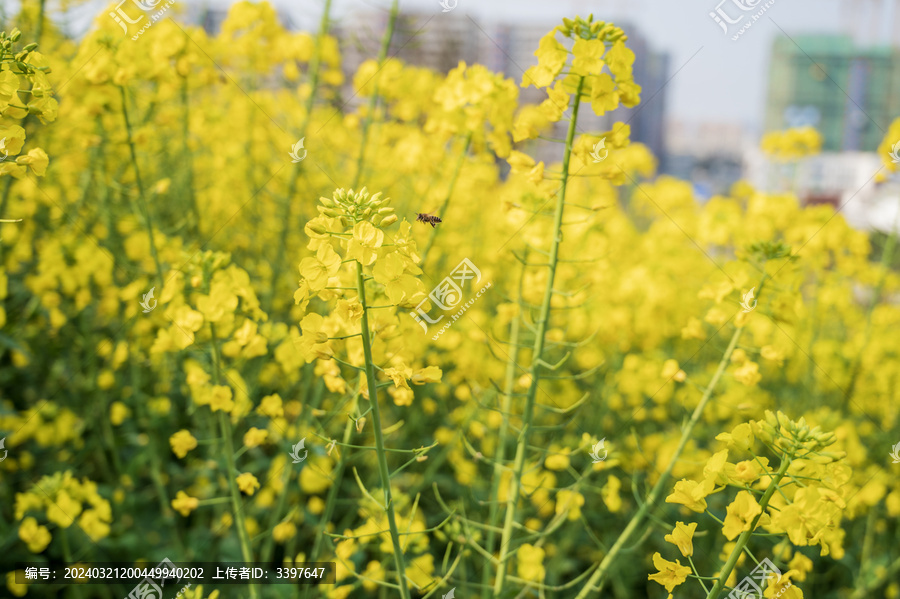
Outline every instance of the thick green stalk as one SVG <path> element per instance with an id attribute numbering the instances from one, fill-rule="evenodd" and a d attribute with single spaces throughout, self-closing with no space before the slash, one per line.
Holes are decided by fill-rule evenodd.
<path id="1" fill-rule="evenodd" d="M 576 599 L 586 599 L 596 586 L 599 592 L 605 582 L 605 578 L 617 556 L 642 524 L 644 519 L 660 498 L 668 482 L 676 463 L 689 440 L 693 430 L 712 396 L 713 392 L 730 361 L 744 328 L 739 326 L 735 331 L 712 379 L 707 387 L 688 424 L 685 428 L 678 446 L 664 472 L 654 486 L 647 499 L 635 514 L 592 576 L 576 597 Z M 760 283 L 759 288 L 761 293 L 763 283 Z"/>
<path id="2" fill-rule="evenodd" d="M 784 456 L 780 467 L 774 479 L 770 481 L 769 485 L 759 503 L 761 511 L 753 520 L 749 529 L 741 533 L 720 575 L 713 588 L 708 595 L 706 599 L 717 599 L 730 575 L 755 528 L 762 515 L 766 513 L 768 503 L 775 491 L 779 488 L 778 485 L 790 466 L 791 460 L 789 456 Z"/>
<path id="3" fill-rule="evenodd" d="M 501 596 L 504 587 L 507 563 L 516 511 L 521 491 L 521 481 L 525 460 L 525 452 L 529 442 L 535 402 L 540 378 L 540 371 L 546 332 L 550 315 L 550 308 L 558 258 L 569 169 L 584 78 L 581 76 L 574 96 L 573 113 L 569 123 L 563 161 L 561 188 L 557 198 L 552 235 L 552 241 L 549 259 L 549 272 L 538 322 L 530 368 L 531 384 L 527 393 L 523 425 L 517 444 L 514 466 L 514 472 L 509 493 L 500 552 L 500 565 L 494 587 L 494 596 Z"/>
<path id="4" fill-rule="evenodd" d="M 242 516 L 241 494 L 237 484 L 236 477 L 237 470 L 234 458 L 233 433 L 229 414 L 224 411 L 218 411 L 218 418 L 220 431 L 224 444 L 224 455 L 226 463 L 226 470 L 225 477 L 228 482 L 232 506 L 234 523 L 237 529 L 243 561 L 248 563 L 253 561 L 250 539 L 245 526 Z M 220 379 L 221 359 L 217 345 L 215 324 L 210 323 L 214 377 L 214 383 L 219 384 Z M 251 599 L 259 599 L 257 585 L 250 583 L 249 588 Z"/>
<path id="5" fill-rule="evenodd" d="M 360 302 L 363 308 L 361 330 L 365 362 L 365 369 L 372 415 L 379 472 L 384 489 L 385 505 L 394 552 L 394 558 L 400 590 L 401 599 L 409 599 L 410 596 L 406 580 L 404 558 L 395 517 L 391 488 L 390 475 L 387 462 L 382 429 L 374 364 L 372 356 L 368 319 L 368 307 L 366 302 L 365 281 L 362 264 L 357 261 L 357 288 Z"/>
<path id="6" fill-rule="evenodd" d="M 502 473 L 501 466 L 506 458 L 506 445 L 508 433 L 508 416 L 511 411 L 511 400 L 513 392 L 517 367 L 518 349 L 521 319 L 521 314 L 517 314 L 513 319 L 510 325 L 510 342 L 511 354 L 507 362 L 501 408 L 503 417 L 498 434 L 498 443 L 496 453 L 494 457 L 494 470 L 492 474 L 489 515 L 489 527 L 486 540 L 485 549 L 490 555 L 494 554 L 496 542 L 496 528 L 499 515 L 499 504 L 496 499 L 498 497 Z M 482 599 L 489 599 L 492 590 L 490 583 L 491 571 L 490 564 L 485 563 L 482 576 Z M 519 281 L 518 297 L 520 302 L 522 298 L 522 285 L 524 277 L 525 264 L 523 263 Z M 527 262 L 527 248 L 523 260 Z"/>
<path id="7" fill-rule="evenodd" d="M 133 138 L 133 132 L 128 113 L 126 95 L 124 87 L 119 86 L 122 103 L 122 111 L 125 123 L 128 144 L 139 192 L 139 203 L 144 213 L 144 218 L 147 225 L 151 254 L 155 263 L 160 284 L 165 282 L 163 271 L 159 259 L 154 239 L 153 227 L 139 168 Z"/>
<path id="8" fill-rule="evenodd" d="M 248 563 L 253 561 L 250 541 L 243 518 L 241 514 L 242 510 L 240 491 L 236 481 L 236 467 L 234 459 L 233 439 L 233 432 L 229 418 L 225 411 L 219 411 L 218 415 L 221 434 L 224 439 L 224 453 L 227 470 L 226 477 L 228 481 L 234 518 L 234 523 L 237 528 L 243 561 Z M 259 597 L 256 584 L 249 584 L 250 598 L 255 599 Z"/>

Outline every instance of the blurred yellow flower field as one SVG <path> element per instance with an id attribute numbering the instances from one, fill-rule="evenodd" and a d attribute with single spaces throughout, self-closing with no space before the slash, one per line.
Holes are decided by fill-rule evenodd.
<path id="1" fill-rule="evenodd" d="M 563 19 L 535 48 L 535 61 L 518 81 L 465 62 L 444 74 L 388 57 L 396 1 L 381 48 L 345 83 L 327 4 L 318 34 L 286 31 L 268 3 L 237 2 L 215 37 L 179 21 L 176 7 L 141 31 L 102 12 L 82 40 L 67 39 L 44 17 L 45 3 L 25 1 L 0 42 L 0 390 L 0 546 L 4 596 L 244 598 L 699 597 L 863 598 L 900 596 L 898 413 L 900 292 L 894 236 L 880 248 L 828 206 L 802 206 L 789 189 L 767 193 L 743 182 L 699 205 L 688 182 L 657 174 L 657 159 L 618 121 L 610 131 L 587 131 L 578 118 L 639 105 L 646 92 L 635 81 L 627 31 L 593 16 Z M 270 579 L 235 585 L 188 577 L 152 595 L 133 590 L 143 577 L 95 582 L 91 564 L 152 567 L 167 559 L 177 565 L 241 562 L 269 567 Z M 759 144 L 773 159 L 789 163 L 821 150 L 821 134 L 810 128 L 768 133 Z M 275 570 L 302 570 L 330 562 L 329 583 L 272 584 Z M 88 567 L 81 584 L 46 584 L 25 568 Z M 897 170 L 886 154 L 900 136 L 896 121 L 883 142 L 886 175 Z M 519 103 L 521 87 L 547 92 L 540 104 Z M 555 141 L 554 160 L 537 159 L 536 142 Z"/>

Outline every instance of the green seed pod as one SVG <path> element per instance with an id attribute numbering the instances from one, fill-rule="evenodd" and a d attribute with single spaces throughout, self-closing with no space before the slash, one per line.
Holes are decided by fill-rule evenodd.
<path id="1" fill-rule="evenodd" d="M 312 232 L 323 236 L 326 232 L 326 228 L 319 222 L 313 221 L 309 221 L 306 226 Z"/>
<path id="2" fill-rule="evenodd" d="M 317 209 L 319 212 L 327 216 L 335 218 L 339 217 L 343 214 L 340 210 L 333 208 L 327 208 L 323 206 L 318 206 Z"/>

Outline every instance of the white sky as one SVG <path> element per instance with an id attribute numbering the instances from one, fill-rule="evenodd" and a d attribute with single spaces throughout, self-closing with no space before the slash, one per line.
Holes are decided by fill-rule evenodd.
<path id="1" fill-rule="evenodd" d="M 768 83 L 766 75 L 771 43 L 781 27 L 790 35 L 809 33 L 850 33 L 851 23 L 841 16 L 841 3 L 852 3 L 854 15 L 863 14 L 865 5 L 883 0 L 776 0 L 762 17 L 736 41 L 722 31 L 709 15 L 722 0 L 496 0 L 457 0 L 456 13 L 470 16 L 477 21 L 500 21 L 546 25 L 548 30 L 565 16 L 593 12 L 596 19 L 636 23 L 656 50 L 670 52 L 673 73 L 681 67 L 668 86 L 668 118 L 698 122 L 732 122 L 756 130 L 761 126 Z M 315 30 L 324 0 L 272 0 L 273 4 L 290 15 L 301 28 Z M 391 0 L 333 0 L 332 12 L 335 18 L 356 10 L 388 9 Z M 440 13 L 439 0 L 401 0 L 399 8 Z M 878 20 L 881 31 L 875 32 L 858 22 L 856 28 L 872 40 L 887 35 L 889 19 Z M 92 0 L 78 11 L 79 15 L 95 14 L 107 4 L 104 0 Z M 218 7 L 230 5 L 230 0 L 177 0 L 186 4 L 205 4 Z M 722 9 L 732 14 L 740 12 L 727 0 Z"/>

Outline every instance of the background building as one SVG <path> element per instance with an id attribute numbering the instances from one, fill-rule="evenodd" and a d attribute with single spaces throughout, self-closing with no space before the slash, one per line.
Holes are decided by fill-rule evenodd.
<path id="1" fill-rule="evenodd" d="M 900 52 L 887 45 L 859 47 L 849 35 L 806 35 L 790 38 L 783 36 L 775 39 L 770 63 L 768 94 L 765 117 L 765 130 L 776 130 L 793 126 L 812 125 L 824 135 L 823 151 L 875 151 L 900 104 Z"/>
<path id="2" fill-rule="evenodd" d="M 537 62 L 534 54 L 540 39 L 551 29 L 547 24 L 533 25 L 499 22 L 478 22 L 468 16 L 453 12 L 442 14 L 406 12 L 400 13 L 388 56 L 395 56 L 410 65 L 427 67 L 444 74 L 464 61 L 468 64 L 479 63 L 520 83 L 525 70 Z M 634 76 L 637 83 L 642 86 L 641 104 L 634 108 L 622 108 L 601 117 L 585 110 L 578 126 L 581 132 L 610 130 L 616 121 L 627 122 L 631 128 L 631 140 L 645 144 L 664 163 L 665 149 L 666 82 L 669 76 L 670 62 L 668 54 L 656 52 L 637 27 L 627 24 L 620 25 L 629 35 L 629 46 L 635 53 Z M 381 37 L 386 29 L 389 15 L 387 11 L 355 12 L 334 31 L 340 41 L 348 83 L 352 80 L 352 75 L 364 60 L 377 55 Z M 519 90 L 520 103 L 539 103 L 548 97 L 545 91 L 529 86 Z M 539 147 L 535 149 L 538 159 L 558 159 L 558 153 L 551 147 Z M 564 137 L 566 123 L 561 121 L 549 136 Z"/>

